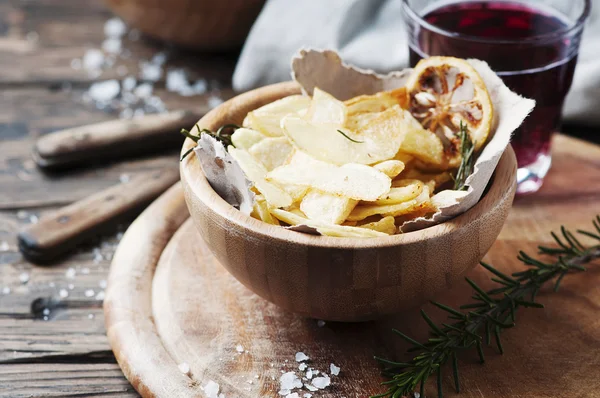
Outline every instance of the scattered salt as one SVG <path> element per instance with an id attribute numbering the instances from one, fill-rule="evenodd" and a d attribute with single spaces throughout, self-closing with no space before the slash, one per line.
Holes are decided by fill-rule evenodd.
<path id="1" fill-rule="evenodd" d="M 156 64 L 147 62 L 141 62 L 139 66 L 140 70 L 140 77 L 144 80 L 154 82 L 159 81 L 163 73 L 161 65 Z"/>
<path id="2" fill-rule="evenodd" d="M 88 314 L 88 319 L 93 319 L 95 317 L 94 314 L 90 314 L 92 313 Z"/>
<path id="3" fill-rule="evenodd" d="M 69 290 L 73 290 L 74 288 L 74 284 L 68 284 L 68 288 Z"/>
<path id="4" fill-rule="evenodd" d="M 223 99 L 220 98 L 220 97 L 213 95 L 211 95 L 208 99 L 207 103 L 209 107 L 211 109 L 216 107 L 223 103 Z"/>
<path id="5" fill-rule="evenodd" d="M 107 286 L 107 281 L 105 280 L 100 280 L 99 283 L 99 287 L 103 289 L 105 289 Z"/>
<path id="6" fill-rule="evenodd" d="M 110 38 L 105 40 L 104 40 L 102 44 L 102 48 L 106 53 L 113 54 L 117 54 L 121 51 L 122 45 L 121 40 L 117 38 Z"/>
<path id="7" fill-rule="evenodd" d="M 310 380 L 311 378 L 312 380 L 313 375 L 313 371 L 310 367 L 306 373 L 306 378 Z"/>
<path id="8" fill-rule="evenodd" d="M 255 379 L 259 379 L 259 375 L 257 373 L 254 377 Z"/>
<path id="9" fill-rule="evenodd" d="M 124 22 L 120 19 L 115 17 L 107 20 L 104 26 L 104 33 L 107 37 L 116 38 L 123 36 L 126 32 L 127 28 Z"/>
<path id="10" fill-rule="evenodd" d="M 317 326 L 320 327 L 324 327 L 326 323 L 326 322 L 322 320 L 318 320 L 317 322 Z"/>
<path id="11" fill-rule="evenodd" d="M 162 65 L 166 62 L 167 58 L 167 54 L 164 52 L 159 52 L 155 54 L 154 55 L 151 60 L 151 63 L 157 65 Z"/>
<path id="12" fill-rule="evenodd" d="M 89 274 L 90 272 L 89 268 L 85 267 L 81 269 L 81 273 L 85 275 Z"/>
<path id="13" fill-rule="evenodd" d="M 126 183 L 130 181 L 130 175 L 125 173 L 124 173 L 119 176 L 120 183 Z"/>
<path id="14" fill-rule="evenodd" d="M 43 315 L 49 315 L 50 313 L 50 309 L 46 308 L 44 308 L 43 313 L 42 311 Z"/>
<path id="15" fill-rule="evenodd" d="M 95 101 L 109 101 L 117 97 L 120 91 L 120 85 L 118 81 L 114 79 L 104 81 L 95 83 L 91 85 L 88 91 L 89 96 Z"/>
<path id="16" fill-rule="evenodd" d="M 24 210 L 19 210 L 17 213 L 17 218 L 22 220 L 28 218 L 29 214 L 29 213 Z"/>
<path id="17" fill-rule="evenodd" d="M 46 321 L 48 321 L 49 317 L 48 319 L 48 316 L 43 316 L 43 320 Z"/>
<path id="18" fill-rule="evenodd" d="M 0 242 L 0 252 L 5 252 L 9 250 L 10 248 L 10 247 L 8 243 L 9 242 L 4 241 Z"/>
<path id="19" fill-rule="evenodd" d="M 74 279 L 76 275 L 76 271 L 75 268 L 71 267 L 69 268 L 68 268 L 65 274 L 66 278 L 70 279 Z"/>
<path id="20" fill-rule="evenodd" d="M 133 109 L 129 108 L 126 108 L 122 110 L 119 115 L 119 118 L 124 119 L 130 119 L 132 118 L 134 113 Z"/>
<path id="21" fill-rule="evenodd" d="M 32 213 L 29 217 L 29 222 L 33 224 L 34 224 L 38 223 L 39 219 L 37 215 L 33 214 Z"/>
<path id="22" fill-rule="evenodd" d="M 65 289 L 60 289 L 59 294 L 59 295 L 61 298 L 65 298 L 69 296 L 69 294 L 67 290 Z"/>
<path id="23" fill-rule="evenodd" d="M 420 398 L 420 393 L 418 392 L 413 392 L 413 398 Z"/>
<path id="24" fill-rule="evenodd" d="M 302 396 L 305 398 L 311 398 L 312 396 L 312 394 L 308 393 L 306 393 Z"/>
<path id="25" fill-rule="evenodd" d="M 55 282 L 50 282 L 49 285 L 49 287 L 55 287 Z"/>
<path id="26" fill-rule="evenodd" d="M 104 300 L 105 296 L 105 292 L 103 291 L 101 291 L 97 293 L 95 297 L 96 300 L 100 301 Z"/>
<path id="27" fill-rule="evenodd" d="M 243 346 L 238 344 L 236 347 L 236 351 L 240 353 L 243 353 L 244 352 L 244 348 Z"/>
<path id="28" fill-rule="evenodd" d="M 299 370 L 302 371 L 303 371 L 307 368 L 307 364 L 305 363 L 301 363 L 299 366 Z"/>
<path id="29" fill-rule="evenodd" d="M 184 374 L 186 374 L 186 375 L 190 373 L 190 368 L 189 364 L 185 363 L 180 363 L 178 366 L 179 370 Z M 217 391 L 218 393 L 218 390 Z"/>
<path id="30" fill-rule="evenodd" d="M 249 384 L 253 384 L 253 380 L 247 380 L 246 382 Z"/>
<path id="31" fill-rule="evenodd" d="M 310 391 L 314 392 L 319 390 L 315 387 L 309 384 L 304 384 L 304 387 Z"/>
<path id="32" fill-rule="evenodd" d="M 95 293 L 93 289 L 89 289 L 84 292 L 84 293 L 86 297 L 92 297 L 96 294 Z"/>
<path id="33" fill-rule="evenodd" d="M 10 294 L 11 290 L 10 287 L 6 286 L 2 288 L 2 294 L 6 295 Z"/>
<path id="34" fill-rule="evenodd" d="M 336 376 L 339 375 L 340 369 L 341 368 L 335 365 L 336 364 L 331 363 L 330 366 L 330 372 L 331 374 Z"/>
<path id="35" fill-rule="evenodd" d="M 207 92 L 208 88 L 208 85 L 205 79 L 200 79 L 196 81 L 192 87 L 192 89 L 196 95 L 201 95 Z"/>
<path id="36" fill-rule="evenodd" d="M 301 352 L 297 352 L 295 355 L 295 358 L 296 362 L 300 362 L 304 361 L 309 360 L 309 358 L 305 353 Z"/>
<path id="37" fill-rule="evenodd" d="M 25 284 L 29 282 L 30 278 L 29 274 L 25 272 L 24 272 L 19 275 L 19 279 L 22 284 Z"/>
<path id="38" fill-rule="evenodd" d="M 292 370 L 291 372 L 287 372 L 283 374 L 280 378 L 280 390 L 287 390 L 291 391 L 296 388 L 301 388 L 303 384 L 302 382 Z M 281 394 L 281 391 L 280 391 L 280 395 L 287 395 L 285 394 Z"/>
<path id="39" fill-rule="evenodd" d="M 330 385 L 330 379 L 326 374 L 325 376 L 313 378 L 311 384 L 315 387 L 319 389 L 323 389 Z"/>
<path id="40" fill-rule="evenodd" d="M 153 89 L 153 85 L 149 83 L 144 83 L 137 86 L 134 90 L 134 94 L 136 97 L 144 99 L 145 98 L 149 98 L 152 94 Z"/>
<path id="41" fill-rule="evenodd" d="M 299 398 L 299 397 L 298 393 L 294 392 L 295 393 L 291 393 L 286 396 L 286 398 Z"/>
<path id="42" fill-rule="evenodd" d="M 131 91 L 136 87 L 137 83 L 137 81 L 135 77 L 131 76 L 126 76 L 128 77 L 124 78 L 121 84 L 122 84 L 122 89 L 125 91 Z"/>
<path id="43" fill-rule="evenodd" d="M 220 387 L 219 384 L 211 380 L 203 387 L 203 389 L 207 397 L 208 398 L 218 398 L 218 395 Z"/>
<path id="44" fill-rule="evenodd" d="M 104 55 L 101 50 L 95 49 L 88 49 L 85 53 L 82 59 L 82 64 L 83 68 L 89 71 L 100 70 L 104 63 Z"/>

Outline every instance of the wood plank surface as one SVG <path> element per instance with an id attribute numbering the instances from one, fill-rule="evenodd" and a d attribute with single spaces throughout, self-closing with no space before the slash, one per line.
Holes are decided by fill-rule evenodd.
<path id="1" fill-rule="evenodd" d="M 71 68 L 71 61 L 82 57 L 88 49 L 99 48 L 104 40 L 103 26 L 111 16 L 101 0 L 0 0 L 0 170 L 0 397 L 138 396 L 119 369 L 108 344 L 99 294 L 120 235 L 126 225 L 79 247 L 77 251 L 53 266 L 37 268 L 23 259 L 16 246 L 16 235 L 19 229 L 53 210 L 120 182 L 121 178 L 165 167 L 177 167 L 177 151 L 156 156 L 143 156 L 132 160 L 73 170 L 59 174 L 45 174 L 36 169 L 29 153 L 37 137 L 57 130 L 114 119 L 116 114 L 100 110 L 83 100 L 83 95 L 92 83 L 113 78 L 122 78 L 115 68 L 108 68 L 99 77 Z M 589 161 L 577 162 L 577 178 L 556 175 L 567 165 L 557 159 L 546 184 L 538 194 L 518 202 L 523 211 L 509 215 L 510 220 L 518 223 L 519 229 L 504 237 L 515 241 L 504 250 L 512 252 L 522 240 L 556 227 L 562 222 L 578 227 L 589 211 L 597 211 L 594 204 L 598 197 L 598 163 L 593 152 Z M 170 53 L 169 66 L 187 68 L 191 79 L 202 78 L 221 87 L 220 94 L 225 99 L 232 95 L 229 82 L 237 54 L 192 54 L 166 48 L 157 42 L 125 38 L 122 45 L 132 54 L 117 64 L 126 67 L 128 74 L 137 74 L 140 61 L 149 60 L 156 52 L 166 50 Z M 209 108 L 209 95 L 185 97 L 167 91 L 162 78 L 155 86 L 155 93 L 172 109 L 193 109 L 201 113 Z M 598 129 L 591 129 L 583 136 L 600 144 Z M 567 202 L 573 211 L 563 212 L 560 201 Z M 567 151 L 563 141 L 553 151 Z M 355 367 L 370 367 L 372 362 L 368 360 Z M 26 273 L 29 281 L 23 284 L 19 278 Z M 44 307 L 49 309 L 48 320 L 44 320 Z M 584 157 L 588 151 L 572 148 Z M 67 291 L 68 297 L 61 297 L 61 289 Z"/>

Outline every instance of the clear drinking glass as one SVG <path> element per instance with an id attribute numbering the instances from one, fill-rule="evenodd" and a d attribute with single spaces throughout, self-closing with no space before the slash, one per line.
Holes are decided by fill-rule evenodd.
<path id="1" fill-rule="evenodd" d="M 433 55 L 454 56 L 464 58 L 476 58 L 486 61 L 512 90 L 522 95 L 536 100 L 536 107 L 515 134 L 511 142 L 518 158 L 518 194 L 534 192 L 540 188 L 551 163 L 550 146 L 552 134 L 559 129 L 564 99 L 571 85 L 584 23 L 591 8 L 590 0 L 532 0 L 524 1 L 478 0 L 447 1 L 431 0 L 403 0 L 404 21 L 408 30 L 410 61 L 412 67 L 421 59 Z"/>

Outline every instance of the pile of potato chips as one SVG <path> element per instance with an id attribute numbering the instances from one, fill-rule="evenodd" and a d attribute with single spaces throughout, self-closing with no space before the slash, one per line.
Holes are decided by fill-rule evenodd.
<path id="1" fill-rule="evenodd" d="M 312 97 L 297 95 L 286 97 L 250 112 L 231 138 L 233 145 L 227 149 L 252 183 L 256 195 L 252 216 L 267 223 L 277 225 L 306 226 L 323 235 L 347 237 L 377 237 L 399 233 L 398 226 L 409 220 L 437 212 L 436 193 L 452 186 L 452 173 L 460 162 L 460 155 L 452 145 L 459 122 L 475 126 L 477 148 L 481 148 L 488 135 L 492 109 L 484 84 L 482 89 L 471 67 L 466 79 L 460 65 L 446 68 L 447 75 L 431 81 L 432 70 L 423 67 L 419 77 L 406 87 L 373 95 L 364 95 L 342 102 L 316 87 Z M 461 91 L 456 102 L 452 101 L 453 93 Z M 482 98 L 483 105 L 473 102 Z M 438 114 L 440 123 L 433 119 Z M 447 103 L 444 107 L 435 101 Z"/>

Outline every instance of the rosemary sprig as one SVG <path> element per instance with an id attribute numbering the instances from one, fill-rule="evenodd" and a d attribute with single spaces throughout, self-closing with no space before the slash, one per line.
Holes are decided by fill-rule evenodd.
<path id="1" fill-rule="evenodd" d="M 353 139 L 346 134 L 341 130 L 338 129 L 337 131 L 346 138 L 352 142 L 357 143 L 364 143 L 364 141 L 360 141 Z"/>
<path id="2" fill-rule="evenodd" d="M 226 148 L 230 145 L 234 146 L 231 140 L 231 136 L 235 130 L 241 127 L 235 124 L 226 124 L 222 126 L 215 132 L 213 132 L 207 129 L 202 129 L 196 124 L 195 126 L 198 132 L 199 132 L 197 136 L 193 135 L 189 130 L 185 129 L 181 129 L 180 133 L 186 137 L 191 139 L 197 143 L 203 133 L 209 134 L 219 141 L 221 141 Z M 182 161 L 192 152 L 194 148 L 192 147 L 182 155 L 180 161 Z"/>
<path id="3" fill-rule="evenodd" d="M 399 331 L 393 330 L 411 345 L 409 352 L 417 352 L 409 362 L 396 362 L 376 357 L 385 367 L 384 373 L 391 380 L 381 383 L 389 388 L 386 392 L 372 397 L 390 397 L 395 398 L 407 395 L 419 388 L 421 397 L 424 397 L 424 385 L 429 376 L 436 374 L 438 397 L 443 397 L 441 372 L 443 365 L 450 361 L 453 373 L 455 389 L 460 392 L 457 352 L 464 349 L 475 348 L 482 364 L 485 360 L 482 348 L 483 344 L 490 345 L 492 337 L 500 353 L 504 352 L 500 337 L 501 330 L 515 326 L 515 311 L 520 307 L 543 308 L 543 305 L 534 300 L 541 286 L 555 279 L 553 290 L 557 291 L 564 276 L 573 271 L 585 271 L 584 265 L 600 258 L 600 244 L 587 247 L 581 244 L 574 234 L 561 226 L 560 236 L 552 232 L 552 236 L 559 247 L 539 246 L 539 253 L 554 258 L 552 262 L 534 258 L 522 251 L 517 258 L 526 265 L 527 269 L 507 275 L 483 262 L 480 264 L 494 276 L 490 279 L 499 285 L 493 289 L 485 291 L 470 279 L 466 278 L 467 283 L 474 289 L 473 302 L 456 309 L 434 301 L 435 306 L 449 314 L 449 321 L 437 326 L 425 312 L 421 310 L 421 315 L 430 328 L 430 338 L 425 342 L 419 342 Z M 596 231 L 576 231 L 582 235 L 600 241 L 600 216 L 596 216 L 592 222 Z"/>
<path id="4" fill-rule="evenodd" d="M 474 159 L 474 148 L 475 146 L 468 133 L 467 127 L 461 120 L 459 134 L 460 142 L 461 162 L 454 178 L 454 190 L 463 190 L 465 187 L 465 183 L 468 176 L 473 173 Z"/>

